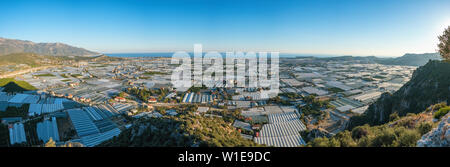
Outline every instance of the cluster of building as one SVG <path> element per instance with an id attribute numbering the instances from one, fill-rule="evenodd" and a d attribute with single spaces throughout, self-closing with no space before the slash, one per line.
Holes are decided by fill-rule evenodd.
<path id="1" fill-rule="evenodd" d="M 76 135 L 70 136 L 73 142 L 79 142 L 85 146 L 94 146 L 99 144 L 102 142 L 120 134 L 120 130 L 118 127 L 110 118 L 116 116 L 120 113 L 111 106 L 100 105 L 96 106 L 79 108 L 80 106 L 84 106 L 73 101 L 67 99 L 54 97 L 44 94 L 25 94 L 21 93 L 15 94 L 9 94 L 1 93 L 1 96 L 12 96 L 9 98 L 1 98 L 4 100 L 9 100 L 1 103 L 7 107 L 21 107 L 26 104 L 30 106 L 27 109 L 29 118 L 25 119 L 21 117 L 11 117 L 1 118 L 3 123 L 9 125 L 10 145 L 23 143 L 27 143 L 27 138 L 33 140 L 32 138 L 37 137 L 37 139 L 45 143 L 51 139 L 59 144 L 63 144 L 67 141 L 62 141 L 63 136 L 60 136 L 60 132 L 69 131 L 73 128 L 76 130 Z M 29 136 L 34 133 L 25 133 L 24 123 L 40 118 L 42 114 L 43 122 L 36 123 L 36 128 L 37 136 Z M 69 120 L 70 126 L 59 127 L 62 123 L 58 123 L 57 120 Z M 2 109 L 0 112 L 6 112 L 6 109 Z"/>
<path id="2" fill-rule="evenodd" d="M 397 90 L 411 78 L 412 74 L 416 67 L 410 66 L 399 66 L 375 64 L 369 64 L 365 62 L 360 62 L 356 60 L 347 60 L 331 61 L 327 59 L 300 58 L 294 59 L 282 59 L 280 66 L 280 81 L 281 91 L 285 93 L 293 93 L 301 95 L 305 97 L 309 95 L 316 95 L 317 98 L 331 100 L 330 104 L 336 108 L 329 113 L 347 119 L 350 113 L 361 114 L 365 112 L 369 105 L 378 99 L 383 93 L 388 92 L 392 93 Z M 294 104 L 304 104 L 301 98 Z M 326 111 L 330 111 L 328 108 Z"/>
<path id="3" fill-rule="evenodd" d="M 170 72 L 172 67 L 167 59 L 155 59 L 137 58 L 127 61 L 98 63 L 94 62 L 84 62 L 76 63 L 71 66 L 57 66 L 27 73 L 19 76 L 14 79 L 25 81 L 36 87 L 39 91 L 27 91 L 19 93 L 10 93 L 2 92 L 3 88 L 0 88 L 0 112 L 4 112 L 10 107 L 21 107 L 25 105 L 29 106 L 26 110 L 28 117 L 1 117 L 2 123 L 7 124 L 9 128 L 11 145 L 20 143 L 29 144 L 37 144 L 33 141 L 47 142 L 51 139 L 59 145 L 69 141 L 78 142 L 88 147 L 95 146 L 115 136 L 119 135 L 121 131 L 128 127 L 123 125 L 120 114 L 129 114 L 145 102 L 133 101 L 125 98 L 116 100 L 117 94 L 130 87 L 144 87 L 149 89 L 153 88 L 170 87 Z M 36 124 L 36 134 L 26 132 L 26 125 L 34 119 L 44 119 Z M 177 94 L 172 92 L 165 98 L 175 98 Z M 207 102 L 211 102 L 213 96 L 207 96 Z M 176 115 L 177 113 L 169 112 L 169 114 Z"/>
<path id="4" fill-rule="evenodd" d="M 297 105 L 305 105 L 305 101 L 301 97 L 313 95 L 320 99 L 327 99 L 334 108 L 323 108 L 328 112 L 342 119 L 348 119 L 348 114 L 362 114 L 382 93 L 395 91 L 410 79 L 415 67 L 405 66 L 390 66 L 350 61 L 323 61 L 319 59 L 302 58 L 290 59 L 280 59 L 280 93 L 290 93 L 299 95 L 297 99 L 282 98 L 290 101 L 290 105 L 268 104 L 269 96 L 262 92 L 262 88 L 221 88 L 224 84 L 234 84 L 234 80 L 221 81 L 211 80 L 219 88 L 207 88 L 195 93 L 184 90 L 174 90 L 171 86 L 171 78 L 170 74 L 175 67 L 170 64 L 170 59 L 158 58 L 133 58 L 125 61 L 100 63 L 96 62 L 79 63 L 73 66 L 57 67 L 44 69 L 40 71 L 25 74 L 16 79 L 28 82 L 39 90 L 13 94 L 0 91 L 0 112 L 5 110 L 9 107 L 19 107 L 29 103 L 28 119 L 8 118 L 2 118 L 2 122 L 9 125 L 10 144 L 27 143 L 27 134 L 23 126 L 31 118 L 44 117 L 43 121 L 36 124 L 37 139 L 46 142 L 51 138 L 59 144 L 69 141 L 81 143 L 86 146 L 95 146 L 118 135 L 122 131 L 131 126 L 122 124 L 121 114 L 131 115 L 135 118 L 146 117 L 162 117 L 163 113 L 149 112 L 136 113 L 142 106 L 157 105 L 175 105 L 167 103 L 156 103 L 158 98 L 152 97 L 144 101 L 131 96 L 127 98 L 116 96 L 121 92 L 131 88 L 166 88 L 171 91 L 162 99 L 177 99 L 180 104 L 195 103 L 199 106 L 196 113 L 212 115 L 208 113 L 212 108 L 241 109 L 241 114 L 246 120 L 235 120 L 233 126 L 246 131 L 242 136 L 257 143 L 278 147 L 294 147 L 304 145 L 300 132 L 306 130 L 306 126 L 300 119 L 302 112 L 297 109 Z M 175 110 L 167 110 L 164 114 L 174 116 L 179 115 Z M 77 134 L 69 134 L 72 129 Z M 247 79 L 241 75 L 236 78 Z"/>

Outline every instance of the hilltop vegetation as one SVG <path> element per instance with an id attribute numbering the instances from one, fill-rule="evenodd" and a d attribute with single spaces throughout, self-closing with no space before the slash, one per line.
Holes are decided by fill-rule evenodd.
<path id="1" fill-rule="evenodd" d="M 4 92 L 20 92 L 34 90 L 38 90 L 33 86 L 31 85 L 27 82 L 23 81 L 19 81 L 12 78 L 4 78 L 0 79 L 0 87 L 4 87 Z"/>
<path id="2" fill-rule="evenodd" d="M 198 146 L 203 147 L 232 147 L 257 146 L 257 144 L 249 140 L 243 139 L 237 130 L 228 123 L 219 118 L 204 117 L 190 113 L 174 117 L 169 117 L 142 119 L 134 123 L 132 127 L 124 131 L 117 137 L 103 143 L 99 146 L 114 147 L 152 147 L 156 146 L 169 147 L 194 147 Z"/>
<path id="3" fill-rule="evenodd" d="M 450 110 L 450 106 L 445 107 L 441 108 L 436 112 L 434 113 L 434 117 L 435 119 L 439 119 L 446 115 Z"/>
<path id="4" fill-rule="evenodd" d="M 442 103 L 429 107 L 424 113 L 414 114 L 411 113 L 403 117 L 393 114 L 390 117 L 390 122 L 382 125 L 374 126 L 370 126 L 366 124 L 362 126 L 358 126 L 349 131 L 347 130 L 341 132 L 330 138 L 323 137 L 317 138 L 309 142 L 307 146 L 314 147 L 414 147 L 419 139 L 425 134 L 430 131 L 435 125 L 432 120 L 434 113 L 442 108 L 448 107 Z"/>

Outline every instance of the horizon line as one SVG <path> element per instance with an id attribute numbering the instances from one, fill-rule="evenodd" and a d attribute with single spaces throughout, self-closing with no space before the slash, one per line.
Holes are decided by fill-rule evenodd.
<path id="1" fill-rule="evenodd" d="M 302 57 L 300 56 L 309 57 L 343 57 L 347 56 L 356 57 L 373 57 L 390 58 L 394 58 L 401 57 L 408 54 L 434 54 L 438 52 L 434 52 L 414 53 L 404 53 L 403 55 L 397 56 L 377 55 L 355 55 L 327 54 L 307 53 L 295 53 L 283 52 L 279 52 L 280 58 L 283 54 L 285 56 Z M 112 54 L 167 54 L 171 53 L 171 54 L 176 52 L 178 51 L 151 51 L 147 52 L 100 52 L 100 53 L 105 55 Z M 227 52 L 229 51 L 225 51 L 221 52 L 218 52 L 222 54 Z M 254 53 L 256 53 L 265 52 L 266 51 L 258 51 Z M 203 53 L 206 53 L 210 51 L 208 51 L 203 51 Z M 186 52 L 189 53 L 194 53 L 192 52 Z M 271 53 L 269 52 L 267 52 L 267 53 Z M 235 52 L 237 51 L 232 51 Z M 243 52 L 246 53 L 248 52 Z"/>

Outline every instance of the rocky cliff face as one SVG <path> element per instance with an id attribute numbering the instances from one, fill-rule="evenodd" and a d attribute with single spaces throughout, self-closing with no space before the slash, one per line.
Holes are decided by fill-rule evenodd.
<path id="1" fill-rule="evenodd" d="M 428 106 L 442 102 L 450 102 L 450 62 L 438 61 L 430 61 L 425 65 L 417 69 L 414 73 L 410 81 L 393 94 L 386 93 L 381 96 L 374 104 L 370 105 L 367 111 L 363 115 L 352 117 L 349 124 L 349 129 L 363 124 L 378 125 L 388 122 L 391 114 L 395 112 L 400 116 L 404 116 L 408 113 L 418 113 L 424 111 Z"/>
<path id="2" fill-rule="evenodd" d="M 440 122 L 436 128 L 422 136 L 422 138 L 417 142 L 417 146 L 420 147 L 450 147 L 450 113 L 448 114 L 442 118 Z"/>

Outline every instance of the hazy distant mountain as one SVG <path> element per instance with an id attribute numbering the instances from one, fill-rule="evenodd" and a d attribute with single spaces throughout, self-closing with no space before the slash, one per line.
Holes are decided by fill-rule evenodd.
<path id="1" fill-rule="evenodd" d="M 381 58 L 375 59 L 375 62 L 386 65 L 399 65 L 418 66 L 422 66 L 426 64 L 429 60 L 442 60 L 442 57 L 437 53 L 426 53 L 422 54 L 405 54 L 404 56 L 396 58 Z"/>
<path id="2" fill-rule="evenodd" d="M 418 66 L 422 66 L 426 64 L 429 60 L 442 60 L 442 57 L 437 53 L 411 54 L 408 53 L 403 56 L 395 58 L 383 58 L 372 56 L 363 57 L 359 56 L 341 56 L 337 57 L 319 58 L 318 59 L 333 61 L 358 61 L 364 63 L 377 63 L 387 65 L 397 65 Z"/>
<path id="3" fill-rule="evenodd" d="M 71 46 L 66 44 L 58 43 L 36 43 L 29 41 L 9 39 L 4 38 L 0 38 L 0 55 L 5 55 L 13 53 L 34 53 L 42 55 L 61 56 L 89 56 L 98 55 L 98 53 L 94 52 L 81 48 Z"/>

